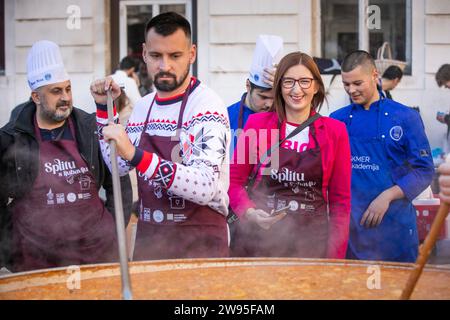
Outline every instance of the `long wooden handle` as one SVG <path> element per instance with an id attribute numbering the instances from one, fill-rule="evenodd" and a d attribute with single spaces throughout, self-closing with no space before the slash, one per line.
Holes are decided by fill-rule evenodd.
<path id="1" fill-rule="evenodd" d="M 437 214 L 432 224 L 431 229 L 419 251 L 419 255 L 415 263 L 414 268 L 410 274 L 405 289 L 403 290 L 400 300 L 408 300 L 411 296 L 416 285 L 422 273 L 423 269 L 436 242 L 439 235 L 441 229 L 444 224 L 449 211 L 449 204 L 443 201 L 440 206 Z"/>
<path id="2" fill-rule="evenodd" d="M 128 264 L 128 259 L 126 243 L 125 227 L 123 209 L 121 189 L 117 160 L 116 143 L 113 139 L 109 142 L 110 146 L 111 170 L 112 175 L 115 217 L 119 253 L 122 289 L 122 299 L 127 300 L 132 300 L 132 295 Z M 108 122 L 114 122 L 113 101 L 111 90 L 107 90 L 107 100 Z"/>

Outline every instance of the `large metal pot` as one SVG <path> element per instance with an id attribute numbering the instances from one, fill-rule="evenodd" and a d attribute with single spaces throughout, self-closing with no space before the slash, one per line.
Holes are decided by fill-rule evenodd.
<path id="1" fill-rule="evenodd" d="M 399 298 L 412 268 L 411 264 L 340 260 L 281 258 L 268 258 L 240 259 L 231 258 L 227 259 L 193 259 L 134 262 L 130 264 L 130 270 L 134 299 L 317 299 L 395 299 Z M 50 269 L 9 275 L 0 277 L 0 299 L 121 299 L 121 284 L 118 264 L 102 264 L 100 265 L 87 265 L 79 267 Z M 426 266 L 412 297 L 414 299 L 450 299 L 450 268 Z"/>

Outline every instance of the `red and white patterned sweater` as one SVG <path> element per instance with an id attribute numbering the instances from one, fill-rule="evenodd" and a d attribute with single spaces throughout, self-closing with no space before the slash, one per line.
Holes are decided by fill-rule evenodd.
<path id="1" fill-rule="evenodd" d="M 136 167 L 139 172 L 176 195 L 201 205 L 207 205 L 227 217 L 229 200 L 227 191 L 229 186 L 229 155 L 230 131 L 228 115 L 226 107 L 218 95 L 197 79 L 191 78 L 191 89 L 183 117 L 179 143 L 182 154 L 181 162 L 175 159 L 162 159 L 156 154 L 152 154 L 144 150 L 137 150 L 143 155 Z M 155 97 L 155 100 L 146 129 L 146 134 L 175 138 L 180 108 L 183 95 L 162 99 L 151 93 L 138 101 L 134 108 L 129 120 L 126 130 L 131 142 L 138 147 L 149 107 Z M 107 114 L 104 106 L 97 105 L 97 117 L 102 155 L 110 168 L 110 155 L 109 145 L 101 135 L 102 129 L 107 123 Z M 126 175 L 133 167 L 130 162 L 119 157 L 119 175 Z M 164 166 L 164 170 L 159 169 Z"/>

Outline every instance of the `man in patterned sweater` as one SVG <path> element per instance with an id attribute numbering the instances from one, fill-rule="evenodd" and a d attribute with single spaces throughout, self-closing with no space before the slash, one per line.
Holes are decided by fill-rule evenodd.
<path id="1" fill-rule="evenodd" d="M 135 166 L 138 172 L 139 216 L 134 256 L 134 260 L 203 257 L 228 257 L 228 231 L 226 222 L 228 203 L 229 169 L 227 160 L 229 156 L 230 130 L 227 109 L 218 95 L 191 75 L 189 70 L 196 58 L 196 46 L 192 44 L 190 24 L 185 18 L 175 13 L 163 13 L 150 20 L 146 27 L 143 57 L 157 90 L 139 100 L 134 109 L 126 129 L 117 124 L 107 123 L 106 100 L 106 90 L 110 88 L 114 99 L 120 95 L 120 89 L 110 77 L 91 83 L 91 93 L 97 105 L 97 115 L 102 153 L 106 162 L 110 164 L 108 140 L 116 140 L 119 157 L 119 172 L 124 175 Z"/>

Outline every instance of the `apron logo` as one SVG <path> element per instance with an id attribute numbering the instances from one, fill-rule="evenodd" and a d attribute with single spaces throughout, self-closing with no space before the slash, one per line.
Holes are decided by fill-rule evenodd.
<path id="1" fill-rule="evenodd" d="M 285 168 L 284 167 L 280 173 L 278 170 L 274 169 L 271 170 L 271 178 L 274 180 L 278 181 L 279 183 L 286 182 L 303 182 L 305 178 L 305 174 L 304 173 L 300 173 L 293 171 L 288 170 L 290 169 Z"/>
<path id="2" fill-rule="evenodd" d="M 390 129 L 390 136 L 394 141 L 398 141 L 402 138 L 403 134 L 403 130 L 402 127 L 398 126 L 395 126 Z"/>
<path id="3" fill-rule="evenodd" d="M 149 208 L 144 208 L 143 211 L 143 220 L 146 222 L 150 222 L 151 218 L 151 212 Z"/>
<path id="4" fill-rule="evenodd" d="M 72 203 L 76 201 L 77 197 L 75 193 L 69 193 L 67 196 L 67 200 Z"/>
<path id="5" fill-rule="evenodd" d="M 159 210 L 155 210 L 153 213 L 153 218 L 155 222 L 160 223 L 164 220 L 164 216 L 163 212 Z"/>
<path id="6" fill-rule="evenodd" d="M 70 161 L 62 161 L 58 159 L 54 159 L 54 163 L 52 164 L 51 162 L 47 162 L 44 164 L 46 172 L 56 174 L 61 171 L 72 170 L 76 168 L 76 167 L 75 161 L 68 162 Z"/>
<path id="7" fill-rule="evenodd" d="M 91 180 L 89 176 L 83 175 L 85 176 L 80 177 L 79 184 L 80 182 L 80 187 L 82 191 L 85 190 L 89 190 L 90 188 Z"/>
<path id="8" fill-rule="evenodd" d="M 59 204 L 65 204 L 65 194 L 63 193 L 59 193 L 57 194 L 56 195 L 56 203 Z"/>
<path id="9" fill-rule="evenodd" d="M 169 198 L 170 200 L 170 205 L 171 209 L 185 209 L 185 199 L 181 197 L 174 196 Z"/>
<path id="10" fill-rule="evenodd" d="M 89 193 L 82 193 L 78 194 L 78 199 L 83 200 L 87 200 L 91 199 L 92 195 Z"/>
<path id="11" fill-rule="evenodd" d="M 54 159 L 53 163 L 49 162 L 44 163 L 44 169 L 46 173 L 50 173 L 59 177 L 65 177 L 68 184 L 72 184 L 76 181 L 78 181 L 81 174 L 85 174 L 89 171 L 87 167 L 83 167 L 77 168 L 76 161 L 63 161 L 59 159 Z"/>
<path id="12" fill-rule="evenodd" d="M 185 209 L 185 199 L 181 197 L 174 195 L 171 191 L 167 190 L 167 195 L 169 198 L 170 204 L 170 208 L 173 209 Z M 170 220 L 168 217 L 166 218 L 169 220 Z"/>
<path id="13" fill-rule="evenodd" d="M 293 200 L 289 202 L 290 210 L 293 211 L 297 211 L 299 207 L 299 203 L 297 201 Z"/>
<path id="14" fill-rule="evenodd" d="M 286 168 L 282 168 L 281 172 L 276 169 L 271 169 L 271 178 L 276 181 L 277 181 L 285 187 L 291 189 L 294 194 L 299 194 L 302 188 L 310 188 L 316 185 L 316 182 L 312 181 L 305 181 L 305 173 L 300 173 L 290 170 Z"/>
<path id="15" fill-rule="evenodd" d="M 275 208 L 275 193 L 272 195 L 267 196 L 267 207 L 271 208 Z"/>
<path id="16" fill-rule="evenodd" d="M 49 205 L 53 205 L 54 203 L 54 194 L 51 189 L 52 188 L 50 188 L 48 193 L 46 194 L 47 198 L 47 204 Z"/>

